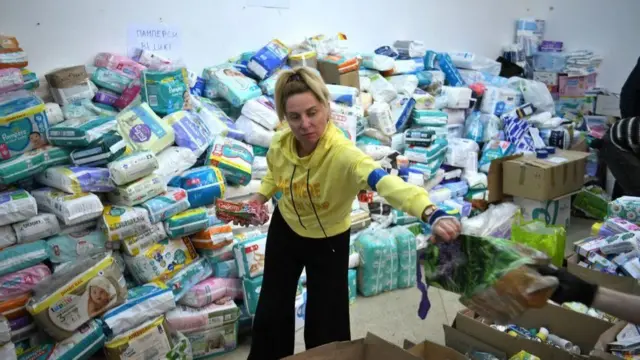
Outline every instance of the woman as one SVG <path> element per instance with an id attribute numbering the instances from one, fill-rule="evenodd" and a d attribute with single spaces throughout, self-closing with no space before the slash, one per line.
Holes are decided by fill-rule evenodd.
<path id="1" fill-rule="evenodd" d="M 282 71 L 276 85 L 276 107 L 279 118 L 287 121 L 289 128 L 275 135 L 267 155 L 268 171 L 259 191 L 250 201 L 266 202 L 279 190 L 282 194 L 271 220 L 267 240 L 263 281 L 253 327 L 252 345 L 249 359 L 278 359 L 294 353 L 294 302 L 301 270 L 306 267 L 308 298 L 306 307 L 305 340 L 307 349 L 335 341 L 350 341 L 350 327 L 347 278 L 349 250 L 351 205 L 359 190 L 369 188 L 375 190 L 393 206 L 432 224 L 433 234 L 445 240 L 453 240 L 460 233 L 460 223 L 432 205 L 425 189 L 405 183 L 399 177 L 388 175 L 379 165 L 353 145 L 330 120 L 329 93 L 321 78 L 308 68 Z"/>

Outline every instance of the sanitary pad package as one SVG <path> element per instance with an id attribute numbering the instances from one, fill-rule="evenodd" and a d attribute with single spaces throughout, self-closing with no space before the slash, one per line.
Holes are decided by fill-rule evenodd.
<path id="1" fill-rule="evenodd" d="M 72 195 L 49 188 L 43 188 L 32 191 L 31 193 L 36 200 L 39 209 L 45 211 L 55 214 L 62 223 L 66 225 L 73 225 L 97 218 L 102 214 L 103 206 L 99 197 L 92 193 L 78 193 Z"/>
<path id="2" fill-rule="evenodd" d="M 116 187 L 110 179 L 110 173 L 108 169 L 95 167 L 79 167 L 57 166 L 48 169 L 36 176 L 36 180 L 40 183 L 72 194 L 87 192 L 109 192 L 115 190 Z"/>
<path id="3" fill-rule="evenodd" d="M 19 190 L 0 192 L 0 226 L 11 224 L 20 221 L 26 220 L 38 214 L 38 209 L 36 201 L 30 193 L 21 189 Z"/>
<path id="4" fill-rule="evenodd" d="M 47 144 L 47 134 L 49 127 L 44 103 L 38 96 L 22 90 L 4 94 L 0 94 L 0 158 L 4 160 L 14 157 L 30 150 L 37 149 L 43 147 Z"/>
<path id="5" fill-rule="evenodd" d="M 150 150 L 156 154 L 172 144 L 175 139 L 174 131 L 171 127 L 154 113 L 147 103 L 133 107 L 118 114 L 117 119 L 117 127 L 118 131 L 132 150 L 139 151 Z"/>
<path id="6" fill-rule="evenodd" d="M 29 151 L 8 160 L 0 161 L 0 184 L 11 184 L 37 174 L 52 166 L 70 164 L 70 150 L 47 145 L 41 148 Z"/>
<path id="7" fill-rule="evenodd" d="M 172 277 L 176 273 L 196 259 L 198 255 L 187 237 L 162 241 L 151 246 L 143 250 L 139 255 L 133 256 L 124 255 L 125 262 L 129 271 L 139 284 L 144 284 L 156 280 L 166 280 Z"/>

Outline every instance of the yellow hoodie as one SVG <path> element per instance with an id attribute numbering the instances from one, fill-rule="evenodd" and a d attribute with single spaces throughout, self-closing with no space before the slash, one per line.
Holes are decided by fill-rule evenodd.
<path id="1" fill-rule="evenodd" d="M 322 238 L 338 235 L 351 227 L 350 215 L 352 203 L 360 190 L 369 189 L 375 190 L 394 207 L 402 210 L 420 219 L 425 209 L 432 204 L 425 189 L 404 182 L 400 177 L 390 175 L 379 166 L 372 158 L 365 154 L 343 135 L 342 131 L 330 121 L 314 152 L 305 157 L 298 157 L 296 149 L 295 138 L 290 129 L 277 132 L 273 139 L 267 155 L 268 171 L 262 182 L 259 192 L 269 200 L 278 190 L 283 193 L 277 205 L 287 224 L 300 236 L 312 238 Z"/>

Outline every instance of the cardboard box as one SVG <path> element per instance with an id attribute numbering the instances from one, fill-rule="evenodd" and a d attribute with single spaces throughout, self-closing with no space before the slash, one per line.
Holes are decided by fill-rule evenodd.
<path id="1" fill-rule="evenodd" d="M 502 201 L 504 197 L 503 188 L 503 163 L 512 159 L 516 159 L 522 155 L 512 155 L 503 158 L 494 160 L 491 163 L 487 176 L 488 203 L 494 203 Z"/>
<path id="2" fill-rule="evenodd" d="M 597 96 L 596 101 L 596 107 L 595 114 L 600 115 L 608 116 L 621 117 L 620 108 L 620 100 L 619 95 L 615 94 L 610 94 L 606 95 L 602 94 Z"/>
<path id="3" fill-rule="evenodd" d="M 616 341 L 616 337 L 628 323 L 624 321 L 620 321 L 608 330 L 603 333 L 591 354 L 589 358 L 591 360 L 620 360 L 620 358 L 610 353 L 606 352 L 607 348 L 607 344 L 611 343 Z"/>
<path id="4" fill-rule="evenodd" d="M 284 358 L 287 360 L 360 360 L 387 360 L 391 359 L 398 360 L 412 360 L 421 359 L 399 347 L 388 342 L 370 333 L 368 333 L 364 339 L 342 342 L 335 342 L 311 349 L 301 353 Z"/>
<path id="5" fill-rule="evenodd" d="M 78 66 L 68 67 L 66 68 L 55 70 L 45 75 L 46 80 L 52 88 L 69 88 L 83 84 L 89 77 L 84 65 L 80 65 Z"/>
<path id="6" fill-rule="evenodd" d="M 570 341 L 579 346 L 583 354 L 588 354 L 597 344 L 601 335 L 613 326 L 610 323 L 550 304 L 541 309 L 530 309 L 512 322 L 527 329 L 545 327 L 555 334 Z M 547 344 L 534 341 L 521 337 L 513 337 L 490 327 L 474 318 L 473 314 L 467 315 L 462 312 L 458 313 L 454 322 L 454 328 L 486 344 L 506 353 L 508 358 L 523 350 L 546 360 L 569 360 L 584 359 L 583 357 L 573 354 Z"/>
<path id="7" fill-rule="evenodd" d="M 412 347 L 408 351 L 409 353 L 415 356 L 419 359 L 430 360 L 467 360 L 468 358 L 462 354 L 448 347 L 437 344 L 427 340 Z"/>
<path id="8" fill-rule="evenodd" d="M 588 153 L 565 150 L 557 150 L 557 152 L 546 159 L 537 159 L 535 155 L 526 155 L 503 162 L 503 192 L 510 195 L 543 201 L 555 199 L 571 193 L 580 190 L 584 183 L 586 160 Z"/>
<path id="9" fill-rule="evenodd" d="M 571 77 L 565 74 L 561 74 L 558 79 L 559 93 L 560 97 L 583 97 L 590 90 L 594 89 L 596 86 L 596 82 L 597 74 L 593 74 L 586 76 L 579 76 Z"/>
<path id="10" fill-rule="evenodd" d="M 339 63 L 336 61 L 327 61 L 319 58 L 318 63 L 318 69 L 322 77 L 327 84 L 331 84 L 347 86 L 354 87 L 360 90 L 359 74 L 358 70 L 351 71 L 346 73 L 340 73 L 339 68 Z"/>
<path id="11" fill-rule="evenodd" d="M 640 284 L 638 280 L 630 277 L 619 276 L 613 275 L 590 269 L 578 265 L 579 258 L 576 253 L 572 253 L 567 258 L 567 270 L 571 273 L 588 282 L 614 290 L 633 295 L 640 295 Z"/>
<path id="12" fill-rule="evenodd" d="M 475 338 L 447 325 L 443 325 L 445 336 L 445 342 L 446 346 L 455 350 L 463 354 L 466 354 L 472 351 L 478 351 L 492 354 L 500 359 L 506 359 L 506 353 L 486 344 Z M 454 321 L 454 326 L 456 325 Z"/>
<path id="13" fill-rule="evenodd" d="M 516 196 L 513 200 L 514 203 L 521 208 L 521 213 L 526 221 L 537 220 L 545 221 L 548 225 L 557 225 L 562 226 L 566 229 L 569 228 L 571 213 L 571 201 L 572 195 L 567 195 L 562 197 L 550 200 L 542 201 L 534 200 Z"/>

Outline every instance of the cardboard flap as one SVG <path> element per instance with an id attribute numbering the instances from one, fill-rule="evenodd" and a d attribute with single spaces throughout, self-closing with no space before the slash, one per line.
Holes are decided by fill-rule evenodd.
<path id="1" fill-rule="evenodd" d="M 361 339 L 348 342 L 335 342 L 311 349 L 301 353 L 284 358 L 287 360 L 323 360 L 346 359 L 355 359 L 353 360 L 365 359 L 365 350 L 364 339 Z"/>
<path id="2" fill-rule="evenodd" d="M 364 340 L 365 347 L 365 351 L 363 360 L 386 360 L 390 359 L 405 360 L 413 360 L 420 359 L 415 356 L 395 345 L 371 333 L 368 332 Z M 353 359 L 351 358 L 343 357 L 338 359 Z"/>
<path id="3" fill-rule="evenodd" d="M 465 354 L 471 351 L 477 351 L 490 353 L 500 359 L 506 359 L 507 357 L 505 353 L 465 333 L 447 325 L 442 325 L 445 333 L 445 345 L 462 354 Z"/>
<path id="4" fill-rule="evenodd" d="M 490 165 L 489 171 L 487 175 L 488 187 L 487 185 L 488 195 L 488 202 L 493 203 L 501 201 L 504 197 L 503 188 L 503 173 L 502 164 L 507 161 L 521 157 L 523 155 L 517 154 L 519 155 L 513 155 L 498 159 L 493 160 Z"/>
<path id="5" fill-rule="evenodd" d="M 632 277 L 617 276 L 604 273 L 583 267 L 578 264 L 579 256 L 573 252 L 567 259 L 567 270 L 571 273 L 588 282 L 614 290 L 633 295 L 640 295 L 640 282 Z"/>
<path id="6" fill-rule="evenodd" d="M 599 339 L 594 349 L 590 355 L 589 360 L 615 360 L 619 358 L 611 354 L 606 352 L 607 344 L 615 341 L 617 335 L 628 323 L 624 321 L 619 321 L 612 327 L 608 330 L 603 333 Z"/>

